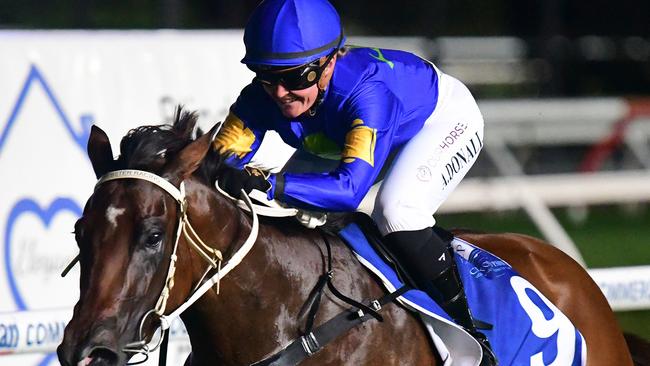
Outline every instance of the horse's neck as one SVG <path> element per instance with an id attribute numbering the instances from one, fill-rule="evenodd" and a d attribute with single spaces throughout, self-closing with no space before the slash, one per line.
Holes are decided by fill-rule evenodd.
<path id="1" fill-rule="evenodd" d="M 264 306 L 276 306 L 294 294 L 305 300 L 319 276 L 325 272 L 324 248 L 318 233 L 305 233 L 307 230 L 279 228 L 262 220 L 257 239 L 252 249 L 239 265 L 222 280 L 220 285 L 222 296 L 208 299 L 215 302 L 210 306 L 225 307 L 232 303 L 235 309 L 247 308 L 256 311 L 264 299 L 271 300 Z M 224 261 L 234 254 L 234 248 L 239 248 L 251 231 L 251 220 L 245 212 L 236 209 L 237 217 L 219 230 L 223 239 L 231 248 L 224 250 Z M 302 304 L 290 304 L 294 306 Z"/>
<path id="2" fill-rule="evenodd" d="M 287 343 L 295 337 L 305 320 L 298 318 L 301 308 L 320 276 L 325 270 L 324 249 L 321 236 L 314 231 L 309 232 L 289 224 L 280 229 L 268 223 L 261 223 L 258 238 L 252 250 L 236 268 L 221 281 L 219 295 L 213 290 L 202 297 L 183 317 L 191 337 L 194 352 L 215 353 L 226 362 L 257 359 Z M 219 233 L 221 245 L 233 245 L 238 247 L 249 234 L 252 222 L 246 213 L 234 207 L 220 196 L 210 197 L 211 205 L 219 206 L 219 213 L 212 212 L 210 220 L 202 223 L 201 232 Z M 331 308 L 335 304 L 326 304 L 324 308 Z M 248 355 L 242 349 L 251 348 Z M 336 246 L 334 250 L 341 254 L 340 248 Z"/>

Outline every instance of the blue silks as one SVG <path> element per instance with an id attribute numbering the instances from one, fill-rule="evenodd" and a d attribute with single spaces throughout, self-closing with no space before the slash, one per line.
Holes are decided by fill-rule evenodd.
<path id="1" fill-rule="evenodd" d="M 526 280 L 517 274 L 511 266 L 499 258 L 456 237 L 453 242 L 455 258 L 465 289 L 469 305 L 474 318 L 493 325 L 493 329 L 482 331 L 488 338 L 501 365 L 562 365 L 581 366 L 586 356 L 586 348 L 583 337 L 566 316 Z M 388 290 L 392 291 L 402 285 L 393 269 L 381 259 L 370 245 L 359 227 L 355 224 L 350 224 L 339 233 L 357 255 L 362 263 L 381 278 Z M 450 320 L 449 316 L 432 300 L 423 291 L 411 290 L 403 296 L 408 305 L 434 318 Z"/>

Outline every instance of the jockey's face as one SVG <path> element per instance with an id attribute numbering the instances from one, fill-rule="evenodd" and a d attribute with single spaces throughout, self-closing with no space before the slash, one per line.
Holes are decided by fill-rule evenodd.
<path id="1" fill-rule="evenodd" d="M 336 52 L 320 59 L 320 66 L 318 63 L 299 66 L 284 70 L 267 72 L 266 73 L 258 72 L 255 80 L 261 84 L 265 90 L 278 105 L 283 115 L 288 118 L 296 118 L 310 109 L 314 104 L 318 97 L 319 88 L 324 90 L 329 82 L 336 62 Z"/>
<path id="2" fill-rule="evenodd" d="M 288 90 L 280 83 L 273 85 L 269 85 L 263 84 L 264 89 L 276 103 L 285 117 L 290 118 L 296 118 L 310 109 L 316 100 L 318 95 L 318 86 L 315 84 L 305 89 L 297 90 Z"/>

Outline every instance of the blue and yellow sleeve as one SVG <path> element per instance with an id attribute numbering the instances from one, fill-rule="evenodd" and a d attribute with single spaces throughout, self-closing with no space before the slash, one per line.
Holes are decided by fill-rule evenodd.
<path id="1" fill-rule="evenodd" d="M 225 157 L 225 163 L 232 167 L 242 169 L 251 159 L 259 147 L 263 138 L 265 131 L 259 130 L 248 125 L 238 117 L 231 111 L 228 115 L 223 125 L 213 142 L 213 148 Z"/>
<path id="2" fill-rule="evenodd" d="M 397 119 L 401 110 L 399 102 L 390 94 L 378 94 L 376 90 L 357 99 L 357 104 L 351 106 L 350 113 L 354 116 L 348 125 L 339 165 L 334 171 L 326 173 L 297 174 L 285 173 L 281 178 L 283 182 L 283 189 L 278 192 L 277 198 L 296 207 L 328 211 L 353 211 L 357 208 L 377 177 L 391 149 Z M 381 88 L 376 88 L 381 92 Z"/>

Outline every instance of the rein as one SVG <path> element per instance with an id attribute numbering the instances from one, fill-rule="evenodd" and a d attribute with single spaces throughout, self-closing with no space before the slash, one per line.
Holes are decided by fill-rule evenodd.
<path id="1" fill-rule="evenodd" d="M 327 220 L 327 214 L 325 213 L 308 211 L 300 209 L 284 207 L 274 200 L 268 200 L 266 193 L 254 189 L 247 195 L 256 201 L 265 205 L 252 204 L 256 211 L 260 216 L 271 217 L 294 217 L 299 223 L 308 228 L 312 229 L 324 225 Z M 224 196 L 235 202 L 241 208 L 247 211 L 251 212 L 247 202 L 231 196 L 219 186 L 218 181 L 215 181 L 215 188 Z"/>

